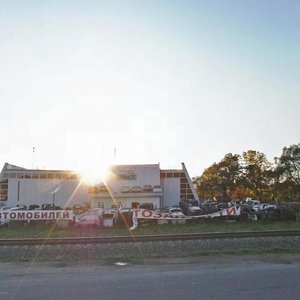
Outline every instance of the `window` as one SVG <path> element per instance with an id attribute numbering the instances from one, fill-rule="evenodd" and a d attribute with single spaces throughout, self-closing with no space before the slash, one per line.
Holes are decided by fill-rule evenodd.
<path id="1" fill-rule="evenodd" d="M 14 173 L 10 173 L 9 176 L 9 178 L 16 178 L 16 175 L 18 174 Z"/>
<path id="2" fill-rule="evenodd" d="M 73 173 L 74 174 L 70 174 L 70 179 L 77 179 L 78 178 L 77 174 Z"/>
<path id="3" fill-rule="evenodd" d="M 62 178 L 62 174 L 58 173 L 55 173 L 55 179 L 61 179 Z"/>
<path id="4" fill-rule="evenodd" d="M 41 179 L 46 179 L 47 178 L 47 174 L 45 173 L 41 173 L 40 176 Z"/>
<path id="5" fill-rule="evenodd" d="M 54 174 L 52 173 L 48 173 L 47 176 L 48 179 L 54 179 Z"/>
<path id="6" fill-rule="evenodd" d="M 69 173 L 65 173 L 61 176 L 63 176 L 63 179 L 70 179 L 70 174 Z"/>
<path id="7" fill-rule="evenodd" d="M 167 173 L 167 178 L 173 178 L 173 173 Z"/>

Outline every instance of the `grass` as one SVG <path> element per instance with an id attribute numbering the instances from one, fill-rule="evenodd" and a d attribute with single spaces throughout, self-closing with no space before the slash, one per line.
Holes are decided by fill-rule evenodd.
<path id="1" fill-rule="evenodd" d="M 221 222 L 211 222 L 184 224 L 177 224 L 146 226 L 141 226 L 134 231 L 130 231 L 126 228 L 122 227 L 90 229 L 59 228 L 53 225 L 43 226 L 45 225 L 32 226 L 16 226 L 8 228 L 0 228 L 0 239 L 17 238 L 44 238 L 49 237 L 53 238 L 74 237 L 99 237 L 114 236 L 147 235 L 170 234 L 198 233 L 227 232 L 259 231 L 270 230 L 300 230 L 300 222 L 290 221 L 282 221 L 274 222 L 262 221 L 250 223 L 251 222 L 237 222 L 233 223 Z"/>

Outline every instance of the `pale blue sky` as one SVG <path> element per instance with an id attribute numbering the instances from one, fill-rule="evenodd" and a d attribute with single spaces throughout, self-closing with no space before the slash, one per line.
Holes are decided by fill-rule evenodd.
<path id="1" fill-rule="evenodd" d="M 300 1 L 140 1 L 0 1 L 0 136 L 0 162 L 9 162 L 26 167 L 69 169 L 81 169 L 86 165 L 99 165 L 105 163 L 113 163 L 114 146 L 117 150 L 115 163 L 160 163 L 162 168 L 177 168 L 184 161 L 191 176 L 200 175 L 204 169 L 230 152 L 240 154 L 244 151 L 252 149 L 264 152 L 270 161 L 281 154 L 282 147 L 300 142 L 300 91 Z M 33 156 L 32 147 L 37 150 Z"/>

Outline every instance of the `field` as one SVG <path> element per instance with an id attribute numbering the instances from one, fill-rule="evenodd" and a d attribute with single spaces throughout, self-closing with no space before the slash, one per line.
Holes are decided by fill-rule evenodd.
<path id="1" fill-rule="evenodd" d="M 128 228 L 121 227 L 107 228 L 90 228 L 86 229 L 64 228 L 59 228 L 54 224 L 46 226 L 45 225 L 31 226 L 16 226 L 8 228 L 0 228 L 0 239 L 17 238 L 52 238 L 75 237 L 95 237 L 118 236 L 128 236 L 170 234 L 197 233 L 224 232 L 258 231 L 271 230 L 300 230 L 300 222 L 290 221 L 284 221 L 270 222 L 266 221 L 252 222 L 222 222 L 218 221 L 214 222 L 213 221 L 196 224 L 184 224 L 154 225 L 142 225 L 133 231 L 129 231 Z"/>

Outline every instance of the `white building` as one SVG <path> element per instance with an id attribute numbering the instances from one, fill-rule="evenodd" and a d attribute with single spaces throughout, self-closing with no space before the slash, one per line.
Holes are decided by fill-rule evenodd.
<path id="1" fill-rule="evenodd" d="M 110 166 L 104 179 L 97 184 L 92 186 L 83 183 L 79 174 L 73 171 L 53 170 L 46 170 L 26 169 L 6 163 L 5 164 L 0 174 L 0 199 L 2 203 L 11 206 L 22 204 L 27 206 L 31 205 L 52 204 L 62 207 L 71 207 L 77 204 L 81 205 L 88 204 L 92 207 L 99 207 L 110 208 L 114 206 L 129 208 L 133 206 L 139 206 L 140 204 L 149 203 L 153 204 L 154 208 L 159 208 L 179 205 L 180 200 L 185 199 L 194 199 L 199 200 L 184 164 L 182 162 L 182 169 L 176 170 L 161 170 L 159 164 L 131 165 L 116 165 Z"/>
<path id="2" fill-rule="evenodd" d="M 15 206 L 18 204 L 22 204 L 28 206 L 32 204 L 40 205 L 43 204 L 54 204 L 55 206 L 66 207 L 71 207 L 75 204 L 82 204 L 87 200 L 88 188 L 86 185 L 81 184 L 80 175 L 73 171 L 49 170 L 26 169 L 6 163 L 5 164 L 0 175 L 0 199 L 8 205 L 11 206 Z"/>

